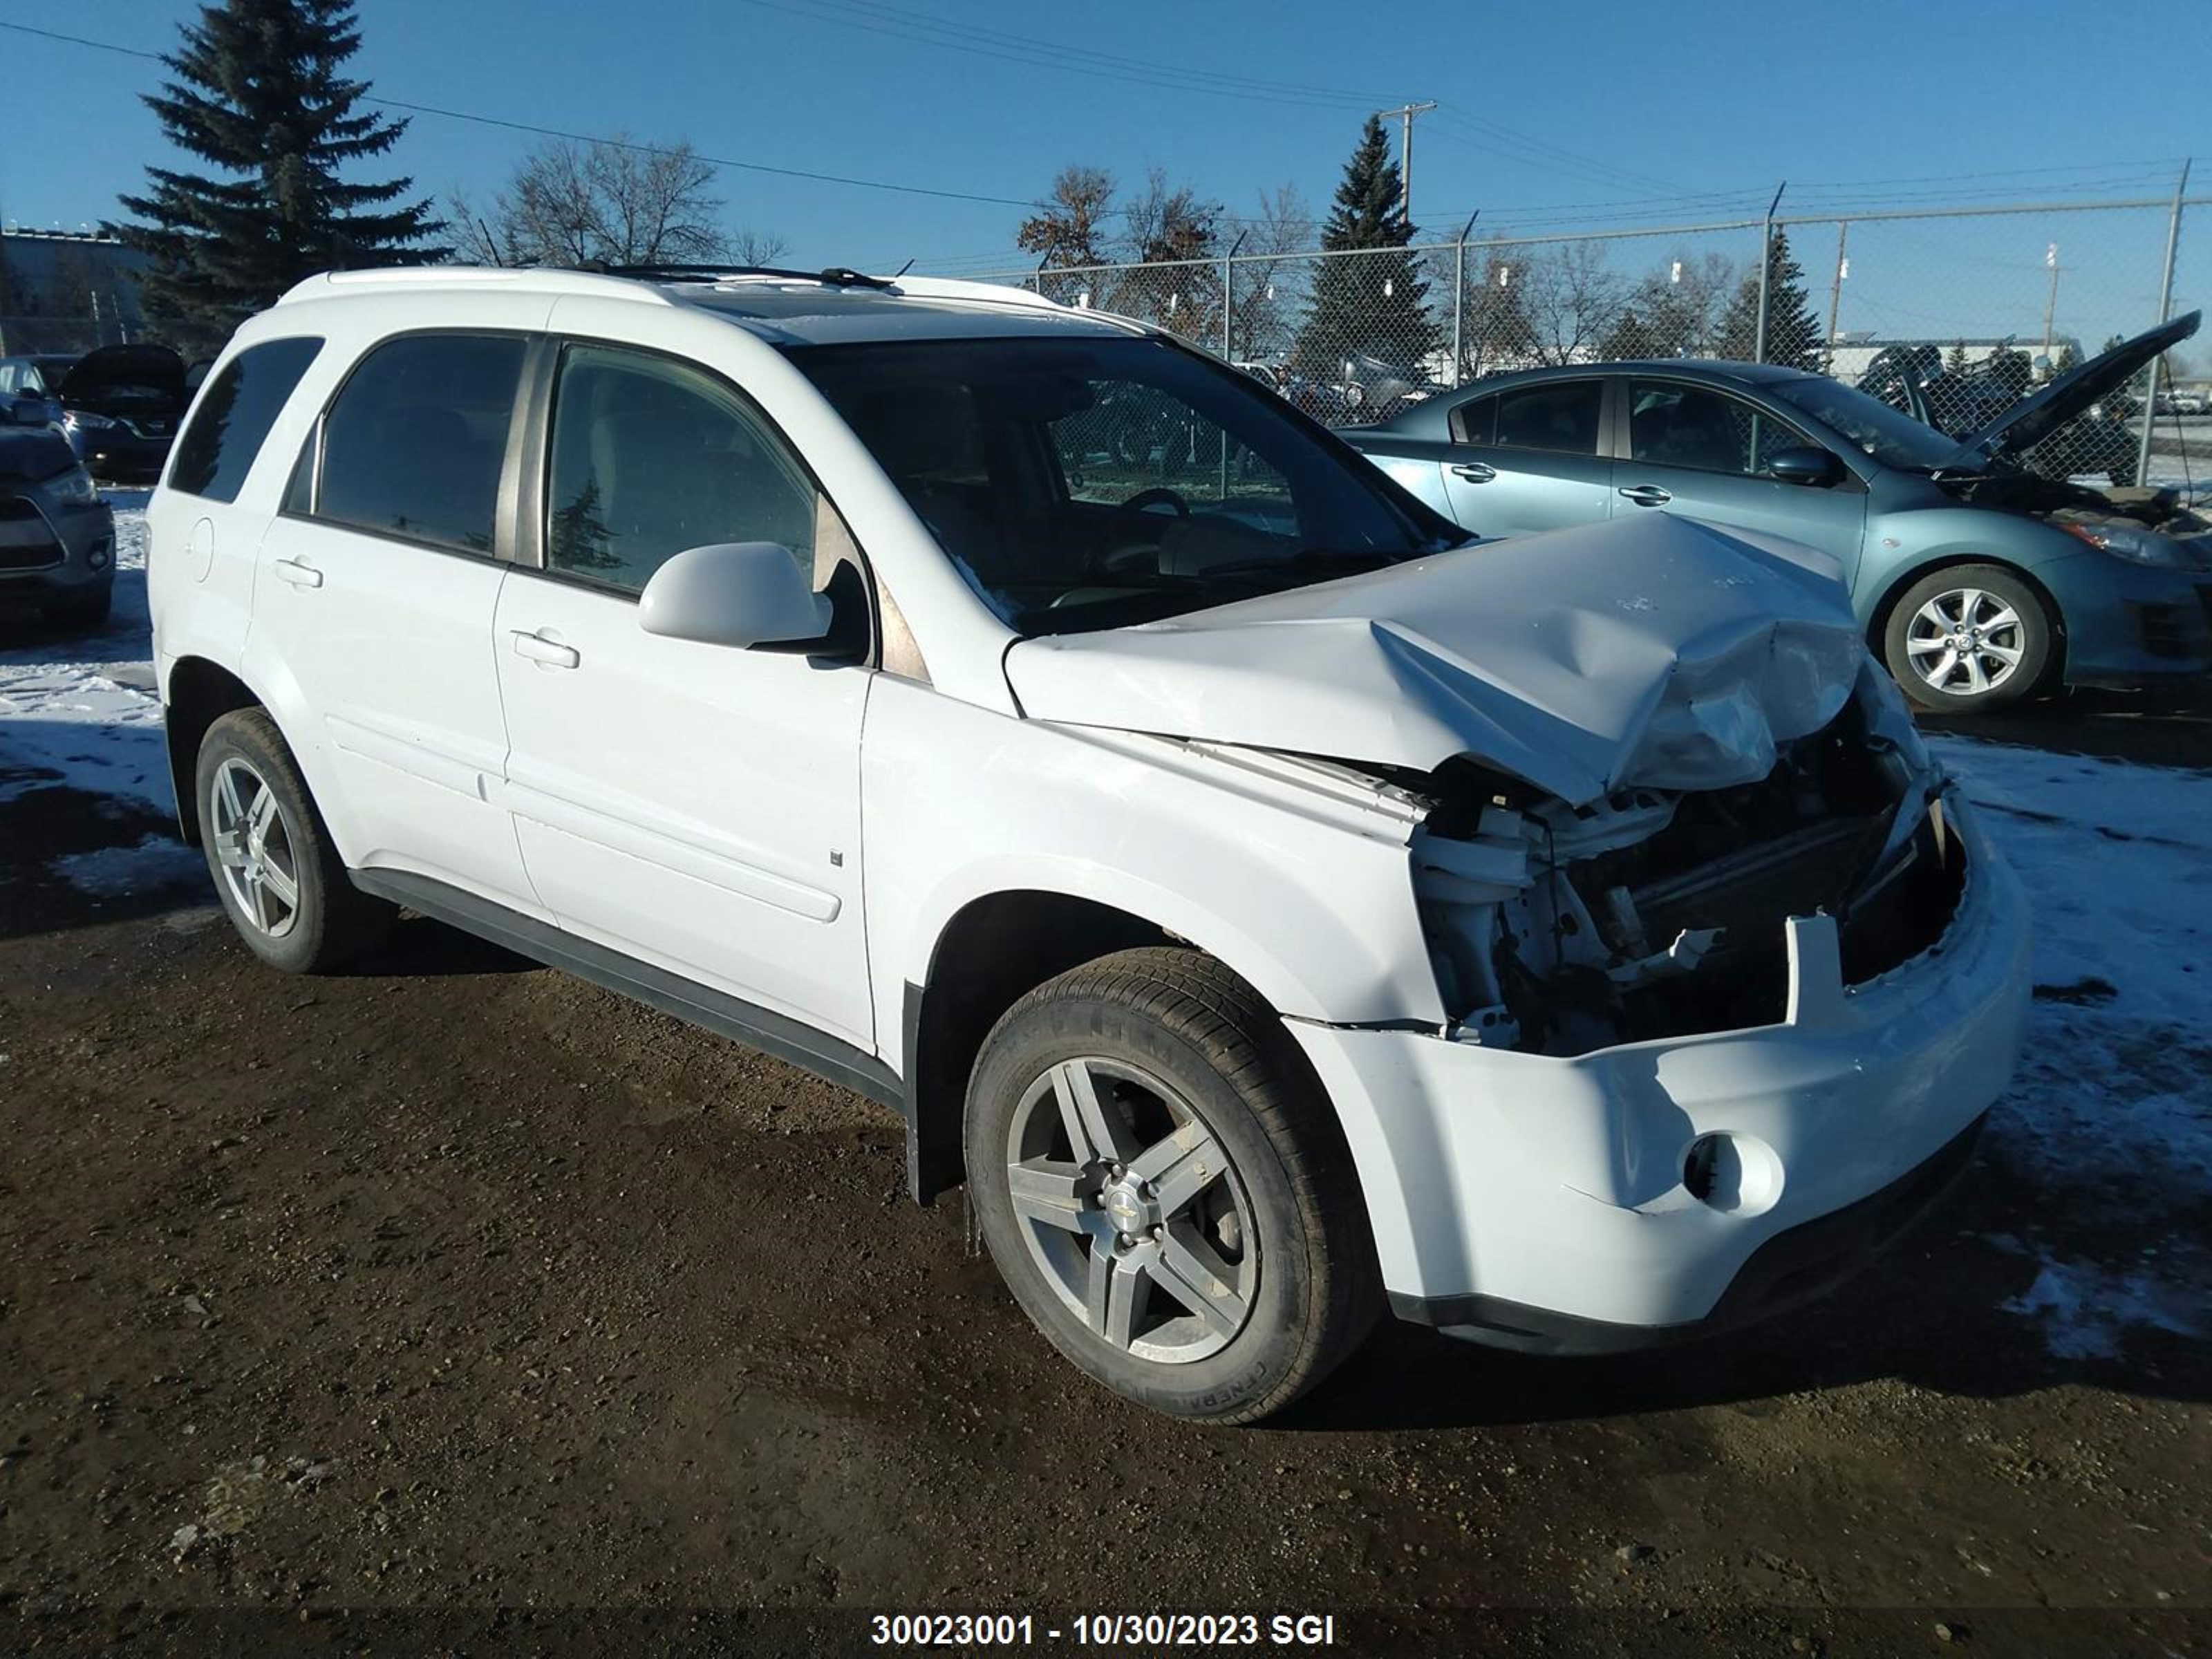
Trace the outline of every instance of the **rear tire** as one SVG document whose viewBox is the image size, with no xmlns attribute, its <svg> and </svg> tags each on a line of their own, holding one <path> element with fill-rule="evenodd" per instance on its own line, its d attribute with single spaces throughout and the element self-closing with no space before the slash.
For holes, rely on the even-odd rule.
<svg viewBox="0 0 2212 1659">
<path fill-rule="evenodd" d="M 295 761 L 271 718 L 260 708 L 227 713 L 212 723 L 202 741 L 194 777 L 204 853 L 222 905 L 247 947 L 269 965 L 289 973 L 320 975 L 348 966 L 386 942 L 397 919 L 397 907 L 355 888 Z"/>
<path fill-rule="evenodd" d="M 1359 1345 L 1380 1310 L 1379 1278 L 1352 1158 L 1332 1110 L 1279 1019 L 1248 984 L 1216 961 L 1190 949 L 1150 948 L 1117 953 L 1071 970 L 1031 992 L 1005 1014 L 985 1042 L 970 1079 L 965 1132 L 969 1193 L 982 1235 L 1015 1297 L 1048 1340 L 1080 1369 L 1125 1397 L 1179 1418 L 1225 1424 L 1249 1422 L 1280 1409 L 1314 1386 Z"/>
<path fill-rule="evenodd" d="M 1923 708 L 1948 713 L 1980 713 L 2014 705 L 2040 690 L 2054 662 L 2055 623 L 2040 596 L 2015 571 L 1992 563 L 1948 567 L 1916 581 L 1895 601 L 1883 629 L 1883 653 L 1887 668 L 1909 697 Z"/>
</svg>

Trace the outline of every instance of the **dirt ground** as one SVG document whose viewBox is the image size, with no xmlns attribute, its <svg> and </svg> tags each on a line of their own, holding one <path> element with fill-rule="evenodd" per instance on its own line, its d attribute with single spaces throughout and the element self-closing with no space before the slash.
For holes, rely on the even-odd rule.
<svg viewBox="0 0 2212 1659">
<path fill-rule="evenodd" d="M 862 1609 L 990 1608 L 1065 1620 L 1078 1609 L 1336 1613 L 1336 1646 L 1355 1651 L 2137 1654 L 2211 1651 L 2212 1354 L 2151 1330 L 2111 1358 L 2055 1357 L 2033 1325 L 1999 1310 L 2034 1272 L 2002 1238 L 2026 1210 L 2083 1258 L 2118 1262 L 2160 1248 L 2172 1215 L 2075 1191 L 1984 1154 L 1939 1218 L 1826 1304 L 1708 1345 L 1600 1362 L 1518 1360 L 1388 1325 L 1334 1381 L 1279 1423 L 1237 1432 L 1180 1427 L 1118 1402 L 1061 1364 L 965 1244 L 962 1206 L 906 1201 L 896 1124 L 878 1109 L 768 1060 L 421 921 L 368 972 L 309 982 L 258 969 L 194 884 L 94 901 L 47 873 L 54 851 L 131 844 L 156 824 L 112 801 L 45 786 L 0 808 L 0 1648 L 185 1651 L 872 1650 Z M 2181 744 L 2201 763 L 2203 740 L 2119 714 L 2074 746 Z"/>
</svg>

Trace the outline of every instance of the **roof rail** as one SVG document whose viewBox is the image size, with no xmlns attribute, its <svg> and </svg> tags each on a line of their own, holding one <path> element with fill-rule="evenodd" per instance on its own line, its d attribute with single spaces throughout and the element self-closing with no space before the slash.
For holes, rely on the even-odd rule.
<svg viewBox="0 0 2212 1659">
<path fill-rule="evenodd" d="M 1058 311 L 1072 309 L 1034 290 L 999 284 L 945 277 L 908 275 L 896 278 L 894 290 L 915 297 L 954 299 L 1022 306 Z"/>
<path fill-rule="evenodd" d="M 1064 310 L 1058 303 L 1032 291 L 995 284 L 939 277 L 902 275 L 888 277 L 871 276 L 847 267 L 830 267 L 817 271 L 764 266 L 720 266 L 709 264 L 662 264 L 605 267 L 607 273 L 648 281 L 694 282 L 712 284 L 751 280 L 808 283 L 838 288 L 862 288 L 907 297 L 953 299 Z"/>
<path fill-rule="evenodd" d="M 459 265 L 428 265 L 368 268 L 327 272 L 305 278 L 279 297 L 279 305 L 362 289 L 456 287 L 524 293 L 615 298 L 664 305 L 673 302 L 645 282 L 609 275 L 554 267 L 505 268 Z"/>
</svg>

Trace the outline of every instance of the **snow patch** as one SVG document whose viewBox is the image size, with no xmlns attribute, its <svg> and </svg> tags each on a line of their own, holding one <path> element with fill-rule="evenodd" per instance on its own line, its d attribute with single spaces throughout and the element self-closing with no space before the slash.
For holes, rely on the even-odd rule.
<svg viewBox="0 0 2212 1659">
<path fill-rule="evenodd" d="M 150 835 L 134 844 L 105 848 L 52 859 L 48 867 L 82 893 L 99 897 L 125 896 L 205 883 L 209 872 L 203 855 L 169 836 Z"/>
<path fill-rule="evenodd" d="M 2186 1338 L 2200 1335 L 2203 1329 L 2188 1300 L 2166 1273 L 2151 1268 L 2112 1269 L 2093 1262 L 2044 1259 L 2035 1280 L 2026 1291 L 2002 1304 L 2003 1310 L 2041 1322 L 2045 1346 L 2053 1355 L 2071 1360 L 2119 1358 L 2130 1328 L 2152 1328 Z"/>
<path fill-rule="evenodd" d="M 1991 1151 L 2045 1185 L 2066 1213 L 2126 1224 L 2171 1218 L 2174 1237 L 2193 1237 L 2212 1186 L 2212 773 L 2142 766 L 1942 736 L 1930 740 L 2028 890 L 2034 907 L 2033 977 L 2038 989 L 2014 1084 L 1991 1115 Z M 2212 1279 L 2197 1251 L 2179 1249 L 2123 1266 L 2057 1258 L 2039 1243 L 2033 1216 L 2004 1243 L 2042 1262 L 2035 1283 L 2005 1310 L 2039 1322 L 2052 1353 L 2071 1358 L 2112 1357 L 2130 1327 L 2190 1335 L 2212 1327 Z"/>
</svg>

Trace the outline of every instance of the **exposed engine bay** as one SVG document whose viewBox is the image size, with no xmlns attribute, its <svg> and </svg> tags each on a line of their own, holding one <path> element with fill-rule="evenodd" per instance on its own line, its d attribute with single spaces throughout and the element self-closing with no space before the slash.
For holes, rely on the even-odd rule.
<svg viewBox="0 0 2212 1659">
<path fill-rule="evenodd" d="M 2125 538 L 2154 535 L 2193 544 L 2198 556 L 2179 562 L 2212 568 L 2212 519 L 2187 503 L 2177 488 L 2118 487 L 2101 490 L 2023 471 L 2007 470 L 1991 474 L 1937 479 L 1948 491 L 1972 505 L 2018 512 L 2045 520 L 2099 546 L 2106 546 L 2114 536 Z"/>
<path fill-rule="evenodd" d="M 1757 782 L 1708 792 L 1629 787 L 1577 808 L 1468 759 L 1450 762 L 1415 786 L 1431 807 L 1412 842 L 1416 896 L 1456 1040 L 1567 1056 L 1628 1042 L 1777 1023 L 1784 1019 L 1790 978 L 1785 926 L 1790 917 L 1833 917 L 1847 985 L 1875 978 L 1935 944 L 1948 924 L 1963 884 L 1962 854 L 1942 818 L 1943 773 L 1927 756 L 1888 688 L 1866 676 L 1838 715 L 1820 730 L 1781 744 L 1773 770 Z"/>
</svg>

